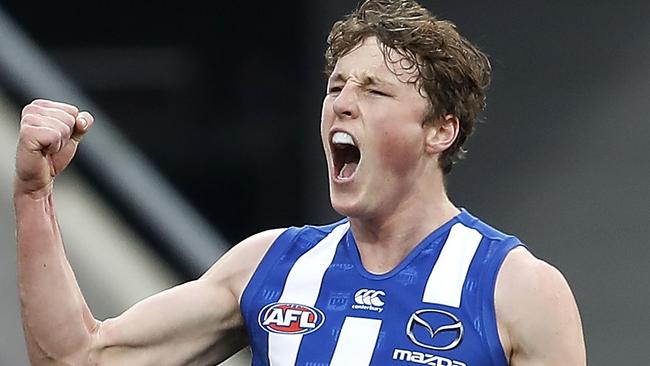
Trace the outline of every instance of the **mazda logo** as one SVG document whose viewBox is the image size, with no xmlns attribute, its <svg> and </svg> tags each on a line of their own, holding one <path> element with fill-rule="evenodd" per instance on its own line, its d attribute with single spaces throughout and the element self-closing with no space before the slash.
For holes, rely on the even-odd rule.
<svg viewBox="0 0 650 366">
<path fill-rule="evenodd" d="M 421 309 L 412 314 L 407 324 L 406 332 L 411 341 L 415 344 L 421 347 L 433 350 L 442 351 L 450 350 L 458 346 L 462 340 L 464 331 L 462 323 L 456 316 L 446 311 L 435 309 Z"/>
</svg>

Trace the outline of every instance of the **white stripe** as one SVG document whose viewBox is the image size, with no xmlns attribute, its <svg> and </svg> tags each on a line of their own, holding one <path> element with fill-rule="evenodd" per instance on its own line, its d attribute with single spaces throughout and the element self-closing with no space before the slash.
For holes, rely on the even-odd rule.
<svg viewBox="0 0 650 366">
<path fill-rule="evenodd" d="M 312 248 L 302 255 L 294 264 L 289 273 L 282 293 L 278 302 L 283 303 L 295 303 L 314 307 L 318 297 L 323 277 L 333 259 L 339 242 L 348 230 L 349 222 L 338 226 L 329 234 Z M 283 334 L 269 333 L 268 344 L 268 353 L 271 366 L 285 366 L 294 365 L 296 360 L 303 334 Z"/>
<path fill-rule="evenodd" d="M 378 319 L 374 319 L 351 317 L 346 317 L 338 339 L 336 347 L 331 361 L 330 366 L 347 366 L 351 365 L 358 366 L 366 366 L 370 364 L 374 351 L 382 321 Z"/>
<path fill-rule="evenodd" d="M 477 230 L 467 227 L 460 223 L 456 223 L 451 229 L 447 240 L 444 245 L 439 257 L 434 266 L 428 279 L 423 296 L 423 302 L 440 304 L 460 308 L 462 291 L 470 264 L 479 246 L 482 236 Z"/>
</svg>

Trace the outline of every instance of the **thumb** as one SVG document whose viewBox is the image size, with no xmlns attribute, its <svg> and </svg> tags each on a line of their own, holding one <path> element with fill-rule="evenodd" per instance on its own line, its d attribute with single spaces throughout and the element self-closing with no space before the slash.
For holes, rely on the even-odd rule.
<svg viewBox="0 0 650 366">
<path fill-rule="evenodd" d="M 92 126 L 94 122 L 94 117 L 90 113 L 86 111 L 81 111 L 76 117 L 74 128 L 71 138 L 78 143 L 85 134 L 89 131 Z"/>
</svg>

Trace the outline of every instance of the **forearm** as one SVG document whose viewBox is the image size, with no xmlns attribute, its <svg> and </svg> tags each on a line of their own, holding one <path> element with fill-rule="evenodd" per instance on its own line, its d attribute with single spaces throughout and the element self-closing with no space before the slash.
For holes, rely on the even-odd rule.
<svg viewBox="0 0 650 366">
<path fill-rule="evenodd" d="M 17 266 L 18 284 L 22 309 L 23 325 L 29 347 L 30 358 L 35 365 L 50 360 L 63 360 L 85 348 L 90 344 L 90 336 L 97 323 L 93 318 L 85 302 L 64 252 L 61 234 L 55 216 L 51 193 L 43 197 L 38 197 L 16 193 L 14 199 L 16 218 L 17 252 Z"/>
</svg>

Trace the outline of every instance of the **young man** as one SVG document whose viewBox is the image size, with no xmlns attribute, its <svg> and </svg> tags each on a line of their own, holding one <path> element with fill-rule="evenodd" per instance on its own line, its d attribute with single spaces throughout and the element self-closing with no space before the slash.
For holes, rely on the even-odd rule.
<svg viewBox="0 0 650 366">
<path fill-rule="evenodd" d="M 53 180 L 71 161 L 82 136 L 92 127 L 94 117 L 72 105 L 37 99 L 23 109 L 16 164 L 15 203 L 17 220 L 18 272 L 25 333 L 31 361 L 36 365 L 206 365 L 218 363 L 249 343 L 252 348 L 254 365 L 377 365 L 400 364 L 448 365 L 586 365 L 585 352 L 579 314 L 569 287 L 559 271 L 532 256 L 516 238 L 499 232 L 451 203 L 445 193 L 444 178 L 462 152 L 463 145 L 484 105 L 491 72 L 487 58 L 445 21 L 435 20 L 424 8 L 411 1 L 369 0 L 351 15 L 333 26 L 326 55 L 329 80 L 322 112 L 321 135 L 328 166 L 332 207 L 347 218 L 329 226 L 280 229 L 259 233 L 239 243 L 200 278 L 144 300 L 114 319 L 95 321 L 85 302 L 65 256 L 53 206 Z"/>
</svg>

